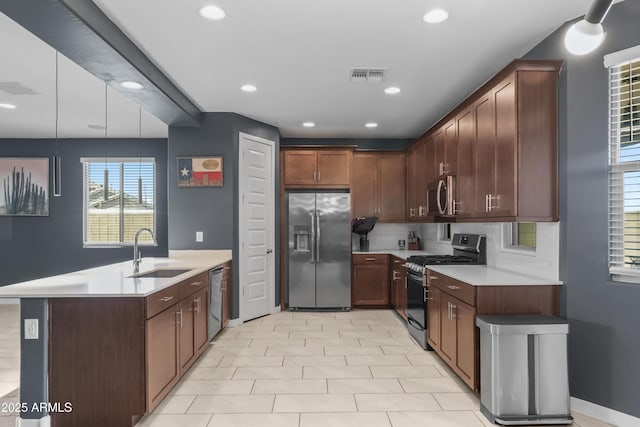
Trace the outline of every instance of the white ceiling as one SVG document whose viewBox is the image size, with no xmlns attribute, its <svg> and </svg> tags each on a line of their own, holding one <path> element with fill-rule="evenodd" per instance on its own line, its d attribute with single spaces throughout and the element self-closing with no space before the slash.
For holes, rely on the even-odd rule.
<svg viewBox="0 0 640 427">
<path fill-rule="evenodd" d="M 0 90 L 0 103 L 8 103 L 18 106 L 13 110 L 0 109 L 0 138 L 51 138 L 55 136 L 56 89 L 55 76 L 56 67 L 55 50 L 0 12 Z M 105 126 L 105 83 L 101 81 L 62 55 L 59 55 L 59 113 L 58 138 L 100 138 L 105 136 L 105 129 L 91 129 L 89 125 Z M 112 138 L 139 137 L 139 106 L 109 87 L 108 94 L 107 135 Z M 142 110 L 142 137 L 167 137 L 167 126 L 153 116 Z M 12 94 L 3 89 L 10 85 L 13 89 L 17 84 L 36 93 L 30 94 Z"/>
<path fill-rule="evenodd" d="M 285 137 L 414 137 L 423 132 L 475 89 L 514 58 L 521 56 L 565 22 L 586 12 L 592 0 L 268 0 L 135 0 L 93 0 L 203 111 L 232 111 L 275 125 Z M 358 85 L 348 82 L 351 67 L 384 67 L 388 69 L 384 82 L 378 85 Z M 198 15 L 199 8 L 207 4 L 214 4 L 224 9 L 227 16 L 224 21 L 206 21 Z M 424 24 L 423 14 L 434 7 L 443 7 L 450 12 L 449 21 L 436 25 Z M 385 95 L 382 90 L 389 85 L 399 86 L 403 92 L 394 96 Z M 246 83 L 256 84 L 258 91 L 251 94 L 240 92 L 239 87 Z M 302 128 L 301 121 L 315 121 L 315 129 Z M 378 121 L 378 129 L 365 129 L 366 121 Z"/>
<path fill-rule="evenodd" d="M 188 0 L 93 0 L 204 112 L 227 111 L 242 114 L 279 127 L 284 137 L 333 137 L 412 138 L 422 133 L 482 83 L 516 57 L 520 57 L 566 21 L 584 14 L 592 0 L 395 0 Z M 18 110 L 0 110 L 0 138 L 51 138 L 55 133 L 55 50 L 0 13 L 0 102 L 16 103 Z M 104 125 L 104 84 L 60 55 L 59 138 L 104 137 L 104 130 L 89 129 L 88 125 Z M 138 137 L 138 106 L 113 89 L 109 89 L 108 137 Z M 352 67 L 386 67 L 386 77 L 381 84 L 351 84 L 348 77 Z M 143 111 L 142 125 L 144 137 L 167 137 L 167 126 Z M 227 12 L 225 21 L 204 21 L 197 12 L 204 4 L 216 4 Z M 451 15 L 447 22 L 430 26 L 421 20 L 425 12 L 435 7 L 445 7 Z M 16 82 L 35 91 L 36 95 L 11 95 L 2 90 L 2 82 Z M 240 85 L 253 82 L 259 91 L 249 94 L 239 91 Z M 388 85 L 400 86 L 402 93 L 392 96 L 382 93 Z M 378 129 L 366 129 L 364 122 L 378 121 Z M 315 121 L 316 128 L 302 128 L 302 121 Z"/>
</svg>

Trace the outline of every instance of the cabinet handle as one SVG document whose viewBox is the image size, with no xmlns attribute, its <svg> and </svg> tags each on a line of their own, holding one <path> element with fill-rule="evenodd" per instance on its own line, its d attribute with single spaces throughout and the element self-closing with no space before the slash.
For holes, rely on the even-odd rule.
<svg viewBox="0 0 640 427">
<path fill-rule="evenodd" d="M 423 288 L 423 297 L 424 301 L 422 301 L 426 303 L 428 298 L 427 297 L 428 290 L 425 288 Z"/>
<path fill-rule="evenodd" d="M 192 282 L 191 285 L 192 286 L 199 286 L 203 283 L 200 281 L 194 281 L 196 282 Z"/>
<path fill-rule="evenodd" d="M 182 317 L 182 310 L 180 310 L 176 312 L 176 315 L 178 319 L 176 322 L 179 327 L 182 328 L 183 324 Z"/>
<path fill-rule="evenodd" d="M 454 315 L 454 310 L 458 309 L 457 308 L 457 306 L 453 304 L 451 304 L 451 320 L 452 320 L 457 317 L 455 313 Z"/>
<path fill-rule="evenodd" d="M 317 182 L 320 182 L 321 178 L 321 173 L 319 170 L 317 173 Z"/>
<path fill-rule="evenodd" d="M 496 205 L 495 207 L 493 204 L 493 200 L 498 200 L 498 196 L 496 195 L 489 194 L 488 197 L 488 212 L 492 212 L 493 209 L 499 207 Z"/>
<path fill-rule="evenodd" d="M 489 194 L 485 195 L 485 212 L 488 212 L 488 195 Z"/>
<path fill-rule="evenodd" d="M 415 213 L 415 208 L 410 208 L 410 217 L 414 217 L 415 216 L 414 211 Z"/>
<path fill-rule="evenodd" d="M 201 298 L 199 297 L 193 300 L 195 307 L 195 312 L 199 314 L 201 311 Z"/>
<path fill-rule="evenodd" d="M 366 257 L 365 260 L 368 261 L 376 261 L 376 258 L 372 257 Z"/>
<path fill-rule="evenodd" d="M 165 302 L 167 302 L 173 299 L 175 297 L 171 296 L 167 296 L 167 297 L 160 298 L 160 301 Z"/>
<path fill-rule="evenodd" d="M 453 290 L 458 290 L 462 288 L 459 286 L 451 285 L 447 285 L 447 288 Z"/>
<path fill-rule="evenodd" d="M 436 280 L 439 278 L 436 276 L 428 276 L 428 279 L 431 280 Z"/>
</svg>

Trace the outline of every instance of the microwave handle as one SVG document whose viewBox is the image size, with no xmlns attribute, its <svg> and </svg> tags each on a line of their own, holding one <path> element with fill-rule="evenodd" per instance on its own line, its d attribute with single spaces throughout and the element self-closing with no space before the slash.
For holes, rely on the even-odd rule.
<svg viewBox="0 0 640 427">
<path fill-rule="evenodd" d="M 439 180 L 439 181 L 436 194 L 437 204 L 438 210 L 441 215 L 444 215 L 446 211 L 446 206 L 444 207 L 442 206 L 441 199 L 441 193 L 443 190 L 446 191 L 446 187 L 445 182 L 444 180 Z"/>
</svg>

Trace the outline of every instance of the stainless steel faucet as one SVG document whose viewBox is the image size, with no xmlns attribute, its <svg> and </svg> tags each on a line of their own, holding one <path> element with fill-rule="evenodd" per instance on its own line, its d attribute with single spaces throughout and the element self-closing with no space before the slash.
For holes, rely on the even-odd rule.
<svg viewBox="0 0 640 427">
<path fill-rule="evenodd" d="M 138 239 L 140 234 L 144 231 L 148 232 L 155 241 L 155 237 L 153 231 L 148 228 L 140 228 L 136 233 L 134 237 L 134 246 L 133 269 L 133 274 L 137 274 L 139 271 L 139 265 L 141 261 L 141 253 L 138 249 Z"/>
</svg>

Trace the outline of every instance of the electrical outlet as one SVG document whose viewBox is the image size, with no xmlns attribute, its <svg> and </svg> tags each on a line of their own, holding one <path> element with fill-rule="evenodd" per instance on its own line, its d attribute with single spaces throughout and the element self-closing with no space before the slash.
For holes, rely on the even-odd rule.
<svg viewBox="0 0 640 427">
<path fill-rule="evenodd" d="M 24 338 L 27 339 L 32 339 L 36 340 L 39 338 L 38 329 L 38 319 L 24 319 Z"/>
<path fill-rule="evenodd" d="M 196 234 L 196 242 L 203 242 L 203 232 L 201 231 L 197 231 Z"/>
</svg>

